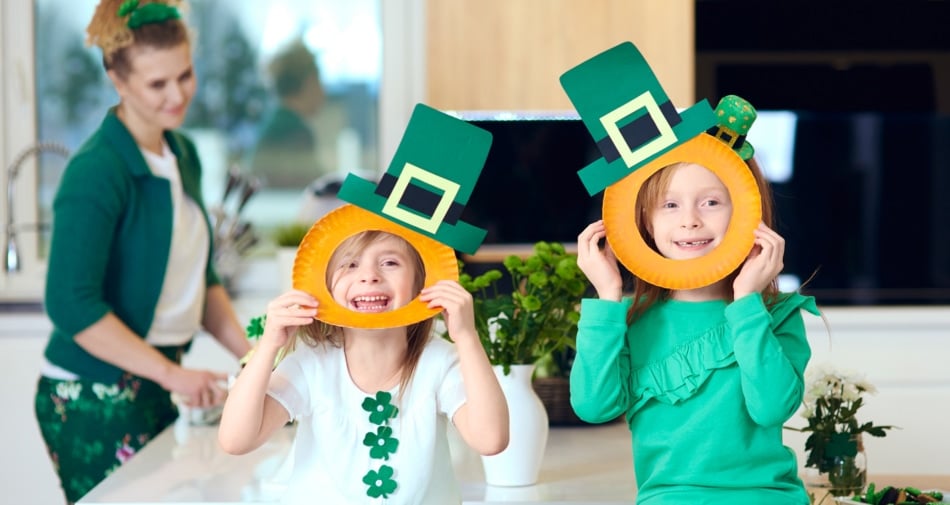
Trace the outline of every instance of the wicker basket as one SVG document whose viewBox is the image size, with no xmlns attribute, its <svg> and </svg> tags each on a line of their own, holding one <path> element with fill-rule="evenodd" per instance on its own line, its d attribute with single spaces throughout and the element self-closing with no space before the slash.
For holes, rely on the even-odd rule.
<svg viewBox="0 0 950 505">
<path fill-rule="evenodd" d="M 533 379 L 533 388 L 540 398 L 547 412 L 550 426 L 573 426 L 589 424 L 577 417 L 570 404 L 570 388 L 568 379 L 560 377 L 547 377 Z"/>
<path fill-rule="evenodd" d="M 570 404 L 570 387 L 569 379 L 561 377 L 547 377 L 543 378 L 534 378 L 533 387 L 541 400 L 547 412 L 550 426 L 591 426 L 616 422 L 624 418 L 623 414 L 605 423 L 589 423 L 578 418 Z"/>
</svg>

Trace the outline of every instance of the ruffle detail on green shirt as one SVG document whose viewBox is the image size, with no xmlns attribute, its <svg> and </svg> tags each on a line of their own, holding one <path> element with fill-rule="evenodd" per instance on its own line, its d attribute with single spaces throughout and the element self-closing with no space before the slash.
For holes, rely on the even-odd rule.
<svg viewBox="0 0 950 505">
<path fill-rule="evenodd" d="M 693 396 L 715 370 L 727 367 L 736 362 L 733 336 L 728 331 L 729 321 L 725 318 L 721 323 L 682 345 L 663 358 L 649 363 L 629 373 L 631 378 L 630 395 L 632 406 L 627 414 L 631 415 L 652 399 L 672 405 Z M 780 301 L 770 308 L 773 329 L 799 310 L 805 310 L 816 315 L 821 315 L 813 298 L 794 293 L 782 293 Z M 761 310 L 761 299 L 756 300 L 744 298 L 733 303 L 748 305 L 751 310 Z M 630 362 L 621 359 L 622 365 Z"/>
<path fill-rule="evenodd" d="M 633 403 L 630 413 L 637 412 L 647 401 L 654 399 L 671 405 L 693 396 L 714 370 L 731 365 L 736 362 L 731 336 L 726 333 L 726 322 L 697 338 L 681 346 L 671 354 L 660 360 L 648 364 L 641 368 L 631 371 L 631 396 Z"/>
</svg>

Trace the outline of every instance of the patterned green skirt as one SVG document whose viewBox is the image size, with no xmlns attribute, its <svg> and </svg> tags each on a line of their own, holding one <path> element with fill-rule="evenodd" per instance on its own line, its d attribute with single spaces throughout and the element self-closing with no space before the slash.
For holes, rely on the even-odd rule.
<svg viewBox="0 0 950 505">
<path fill-rule="evenodd" d="M 35 412 L 43 438 L 67 499 L 71 504 L 77 501 L 122 464 L 129 459 L 149 441 L 174 422 L 178 415 L 177 407 L 171 402 L 169 393 L 154 382 L 125 373 L 116 384 L 106 384 L 83 380 L 60 380 L 43 377 L 39 378 L 35 403 Z"/>
</svg>

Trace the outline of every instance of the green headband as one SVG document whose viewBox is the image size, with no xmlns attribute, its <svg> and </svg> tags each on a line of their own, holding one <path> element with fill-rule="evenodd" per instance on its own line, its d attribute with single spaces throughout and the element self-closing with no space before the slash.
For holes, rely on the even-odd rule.
<svg viewBox="0 0 950 505">
<path fill-rule="evenodd" d="M 126 0 L 120 7 L 117 12 L 118 17 L 128 17 L 126 24 L 129 29 L 135 29 L 146 24 L 157 23 L 175 19 L 180 19 L 180 14 L 177 8 L 172 6 L 160 3 L 150 3 L 140 6 L 138 0 Z"/>
</svg>

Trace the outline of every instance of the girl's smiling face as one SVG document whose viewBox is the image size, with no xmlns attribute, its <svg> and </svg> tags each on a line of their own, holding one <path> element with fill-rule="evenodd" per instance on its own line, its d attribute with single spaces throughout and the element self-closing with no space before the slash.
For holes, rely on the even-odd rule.
<svg viewBox="0 0 950 505">
<path fill-rule="evenodd" d="M 655 201 L 646 208 L 648 230 L 660 254 L 671 259 L 690 259 L 700 257 L 715 249 L 721 242 L 728 228 L 732 214 L 732 204 L 728 190 L 722 182 L 713 172 L 698 164 L 685 163 L 663 169 L 674 171 L 669 175 L 667 187 L 659 192 Z"/>
<path fill-rule="evenodd" d="M 335 301 L 347 309 L 359 312 L 374 313 L 396 310 L 411 302 L 421 289 L 416 256 L 409 245 L 401 238 L 388 234 L 381 234 L 360 249 L 354 248 L 341 254 L 332 265 L 332 272 L 330 282 L 330 291 Z"/>
</svg>

